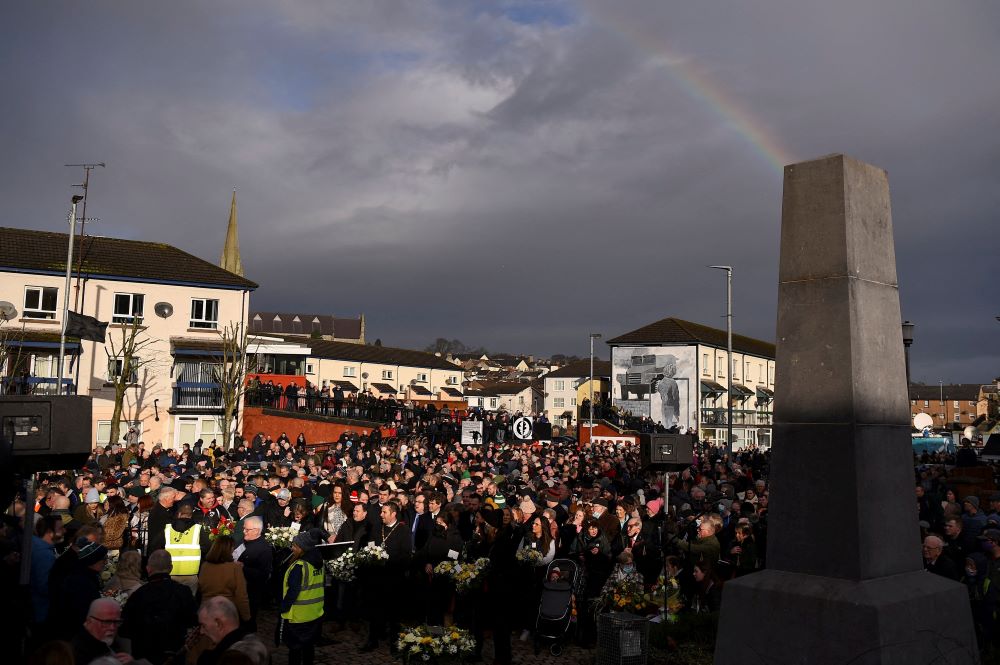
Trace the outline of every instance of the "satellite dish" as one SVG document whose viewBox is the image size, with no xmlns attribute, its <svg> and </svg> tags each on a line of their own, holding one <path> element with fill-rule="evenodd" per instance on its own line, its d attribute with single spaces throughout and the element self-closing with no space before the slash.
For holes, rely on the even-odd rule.
<svg viewBox="0 0 1000 665">
<path fill-rule="evenodd" d="M 154 307 L 154 312 L 160 317 L 165 319 L 170 317 L 173 312 L 173 307 L 170 303 L 166 302 L 158 302 Z"/>
<path fill-rule="evenodd" d="M 913 424 L 916 430 L 923 430 L 933 426 L 933 418 L 929 414 L 923 413 L 917 413 L 913 419 Z"/>
<path fill-rule="evenodd" d="M 963 431 L 963 436 L 971 441 L 973 440 L 977 433 L 977 429 L 971 426 L 967 426 Z"/>
<path fill-rule="evenodd" d="M 17 313 L 16 307 L 11 302 L 5 301 L 0 301 L 0 320 L 5 320 L 3 321 L 11 320 L 16 317 Z"/>
<path fill-rule="evenodd" d="M 363 371 L 362 376 L 363 379 L 367 379 L 369 376 L 370 375 L 366 372 L 364 372 Z"/>
</svg>

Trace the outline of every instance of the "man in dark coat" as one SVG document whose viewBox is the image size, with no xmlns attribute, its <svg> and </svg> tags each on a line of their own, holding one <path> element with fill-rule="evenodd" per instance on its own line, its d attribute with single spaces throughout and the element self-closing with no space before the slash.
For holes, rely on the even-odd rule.
<svg viewBox="0 0 1000 665">
<path fill-rule="evenodd" d="M 177 491 L 173 487 L 165 486 L 160 488 L 157 502 L 150 511 L 148 521 L 148 539 L 147 552 L 152 552 L 158 549 L 164 549 L 166 544 L 165 528 L 172 522 L 174 515 L 174 504 L 180 498 Z"/>
<path fill-rule="evenodd" d="M 405 600 L 405 574 L 410 561 L 411 545 L 407 525 L 398 519 L 400 508 L 395 501 L 390 500 L 382 506 L 381 513 L 382 523 L 380 529 L 373 534 L 372 541 L 385 548 L 389 558 L 384 567 L 371 581 L 373 586 L 371 591 L 378 602 L 371 615 L 368 639 L 359 651 L 370 652 L 377 648 L 379 639 L 388 624 L 391 653 L 396 654 L 396 642 L 394 638 L 399 633 L 399 620 L 401 607 Z"/>
<path fill-rule="evenodd" d="M 256 620 L 259 609 L 264 601 L 273 565 L 274 548 L 262 537 L 263 522 L 260 517 L 252 516 L 245 519 L 242 525 L 243 533 L 243 550 L 238 559 L 243 566 L 250 606 L 251 617 L 248 628 L 252 632 L 256 632 Z"/>
<path fill-rule="evenodd" d="M 97 542 L 77 542 L 76 563 L 63 580 L 54 589 L 50 581 L 50 592 L 53 596 L 53 601 L 49 608 L 54 630 L 59 637 L 68 639 L 74 635 L 85 621 L 90 604 L 101 596 L 100 573 L 105 567 L 107 559 L 107 549 Z"/>
<path fill-rule="evenodd" d="M 124 662 L 131 660 L 125 647 L 119 643 L 117 636 L 122 609 L 118 602 L 111 598 L 99 598 L 89 603 L 84 622 L 72 641 L 75 663 L 88 663 L 103 656 L 112 656 Z"/>
<path fill-rule="evenodd" d="M 132 640 L 134 658 L 145 658 L 153 663 L 161 663 L 165 661 L 169 653 L 179 650 L 184 643 L 187 630 L 197 624 L 197 607 L 190 588 L 169 578 L 172 567 L 171 555 L 164 549 L 151 552 L 147 564 L 148 582 L 133 592 L 123 610 L 121 635 Z"/>
</svg>

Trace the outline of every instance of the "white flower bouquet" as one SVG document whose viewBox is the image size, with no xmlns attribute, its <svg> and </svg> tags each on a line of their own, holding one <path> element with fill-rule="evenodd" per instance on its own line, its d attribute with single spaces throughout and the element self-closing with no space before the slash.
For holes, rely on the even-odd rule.
<svg viewBox="0 0 1000 665">
<path fill-rule="evenodd" d="M 355 580 L 358 564 L 357 558 L 354 552 L 349 550 L 345 552 L 335 559 L 326 562 L 326 568 L 333 578 L 343 582 L 350 582 Z"/>
<path fill-rule="evenodd" d="M 107 584 L 114 575 L 115 575 L 119 558 L 119 554 L 109 554 L 107 557 L 105 566 L 100 575 L 100 580 L 102 587 Z"/>
<path fill-rule="evenodd" d="M 469 655 L 475 650 L 475 641 L 469 631 L 455 627 L 442 628 L 438 627 L 418 626 L 404 631 L 399 634 L 396 645 L 399 651 L 400 656 L 404 663 L 408 663 L 412 661 L 423 662 L 434 660 L 452 659 L 457 660 Z"/>
<path fill-rule="evenodd" d="M 443 561 L 434 568 L 434 573 L 450 578 L 455 585 L 456 592 L 464 594 L 481 586 L 490 562 L 488 558 L 480 558 L 472 562 L 461 563 L 454 561 Z"/>
<path fill-rule="evenodd" d="M 293 529 L 289 527 L 268 527 L 264 534 L 265 540 L 273 546 L 278 549 L 291 547 L 292 542 L 297 533 L 297 529 Z"/>
<path fill-rule="evenodd" d="M 359 566 L 379 566 L 383 565 L 388 561 L 389 557 L 385 548 L 374 543 L 369 543 L 355 554 L 355 558 Z"/>
<path fill-rule="evenodd" d="M 516 554 L 516 561 L 521 564 L 527 566 L 536 566 L 540 564 L 543 558 L 541 551 L 528 547 L 521 547 Z"/>
</svg>

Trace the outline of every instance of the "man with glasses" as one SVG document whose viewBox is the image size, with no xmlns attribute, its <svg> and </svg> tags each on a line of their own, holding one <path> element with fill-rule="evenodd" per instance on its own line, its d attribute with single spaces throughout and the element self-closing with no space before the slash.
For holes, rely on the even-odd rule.
<svg viewBox="0 0 1000 665">
<path fill-rule="evenodd" d="M 924 540 L 922 546 L 922 554 L 924 561 L 924 568 L 930 572 L 956 581 L 960 578 L 960 573 L 953 560 L 947 556 L 942 556 L 944 549 L 944 542 L 940 537 L 933 535 L 929 535 Z"/>
<path fill-rule="evenodd" d="M 72 642 L 76 663 L 87 663 L 102 656 L 114 656 L 122 663 L 134 662 L 132 657 L 118 641 L 117 634 L 121 621 L 121 607 L 116 600 L 109 598 L 99 598 L 91 603 L 82 629 L 74 638 Z"/>
<path fill-rule="evenodd" d="M 273 562 L 273 547 L 262 538 L 263 520 L 256 516 L 245 517 L 242 524 L 243 538 L 243 550 L 237 559 L 243 566 L 250 606 L 251 617 L 248 624 L 252 632 L 256 632 L 256 621 L 259 609 L 265 598 Z"/>
</svg>

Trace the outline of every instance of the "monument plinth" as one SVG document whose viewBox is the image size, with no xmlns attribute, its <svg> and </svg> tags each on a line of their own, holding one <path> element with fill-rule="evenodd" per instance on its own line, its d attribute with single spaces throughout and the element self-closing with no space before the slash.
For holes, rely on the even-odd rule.
<svg viewBox="0 0 1000 665">
<path fill-rule="evenodd" d="M 887 175 L 884 171 L 840 154 L 785 167 L 777 329 L 775 418 L 768 525 L 767 570 L 735 580 L 725 586 L 715 657 L 716 665 L 819 663 L 867 664 L 974 663 L 979 660 L 965 587 L 923 571 L 916 511 L 907 390 Z"/>
</svg>

